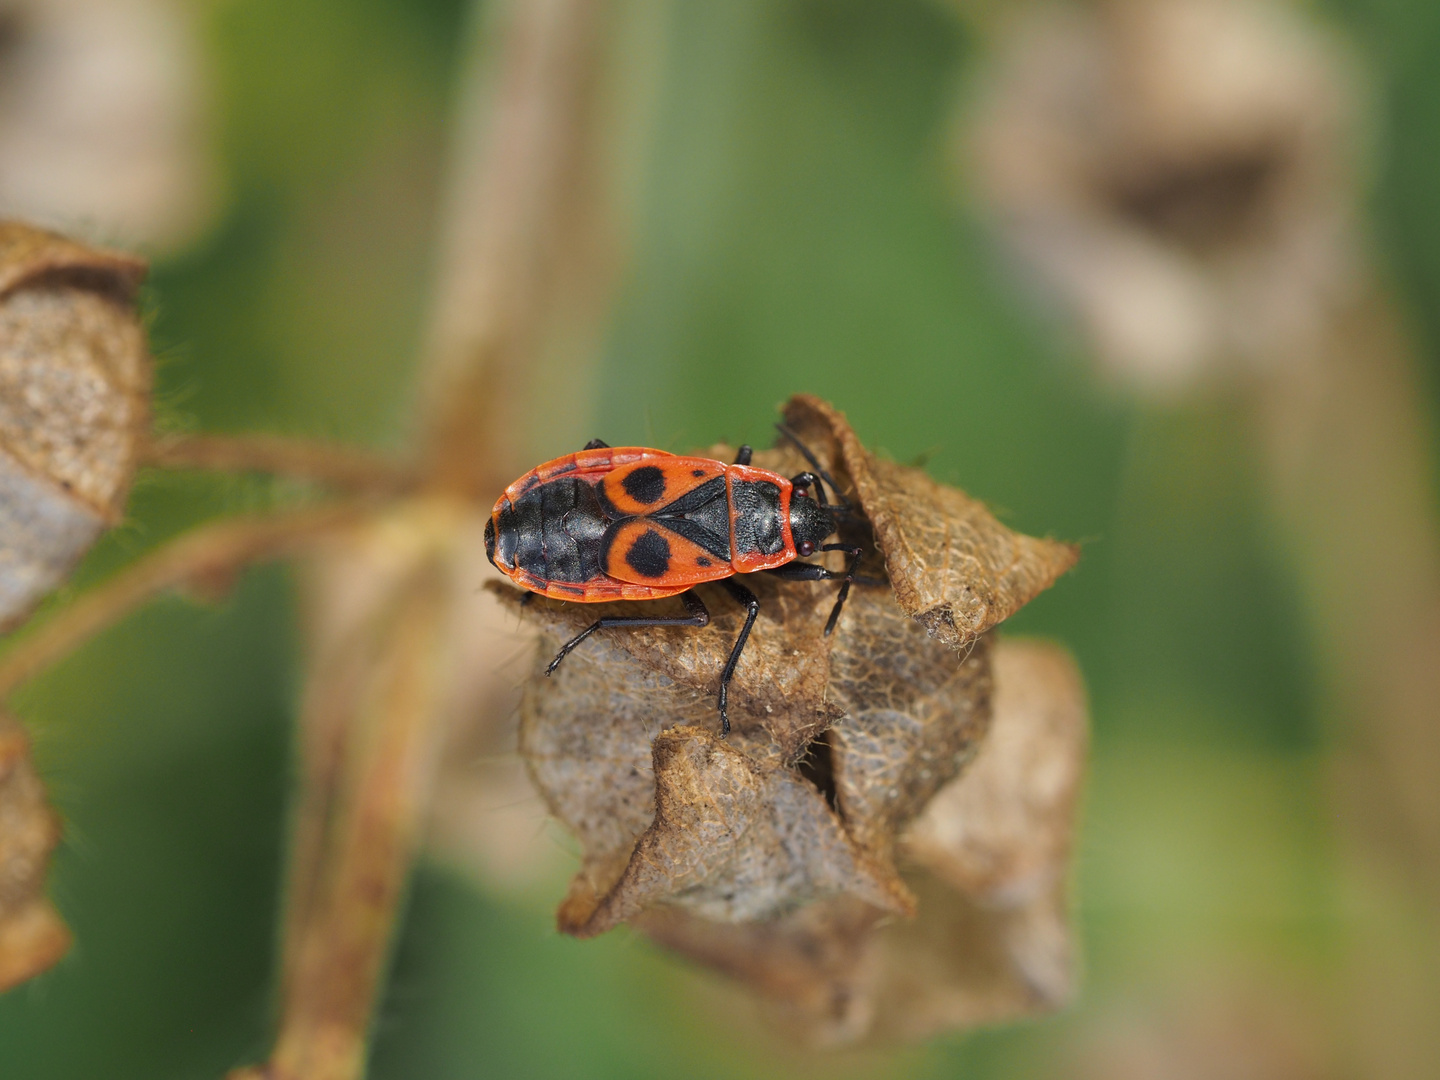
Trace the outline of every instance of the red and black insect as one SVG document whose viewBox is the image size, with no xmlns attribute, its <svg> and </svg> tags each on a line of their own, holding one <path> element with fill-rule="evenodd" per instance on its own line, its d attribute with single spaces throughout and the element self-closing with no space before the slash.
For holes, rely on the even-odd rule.
<svg viewBox="0 0 1440 1080">
<path fill-rule="evenodd" d="M 728 687 L 759 610 L 758 598 L 733 576 L 762 571 L 793 580 L 839 580 L 843 582 L 824 631 L 828 636 L 837 622 L 863 552 L 856 546 L 822 542 L 837 531 L 836 516 L 850 509 L 812 453 L 787 428 L 777 425 L 800 449 L 815 470 L 789 478 L 750 465 L 751 447 L 741 446 L 734 464 L 637 447 L 615 448 L 595 439 L 581 451 L 545 463 L 512 483 L 497 502 L 484 532 L 486 554 L 494 565 L 524 589 L 553 598 L 588 603 L 681 597 L 687 614 L 672 616 L 610 616 L 599 620 L 563 646 L 545 672 L 551 675 L 567 654 L 594 632 L 612 627 L 706 626 L 710 614 L 692 586 L 717 580 L 748 612 L 722 673 L 718 701 L 723 735 L 728 734 Z M 844 551 L 851 557 L 843 574 L 796 560 L 824 551 Z M 828 501 L 823 476 L 838 501 Z"/>
</svg>

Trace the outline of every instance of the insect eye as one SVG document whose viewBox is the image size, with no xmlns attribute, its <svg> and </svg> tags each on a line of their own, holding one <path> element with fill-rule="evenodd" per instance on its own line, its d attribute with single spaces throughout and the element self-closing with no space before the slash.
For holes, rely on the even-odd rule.
<svg viewBox="0 0 1440 1080">
<path fill-rule="evenodd" d="M 816 549 L 816 545 L 812 541 L 804 540 L 797 545 L 797 550 L 800 556 L 807 557 L 813 554 Z"/>
</svg>

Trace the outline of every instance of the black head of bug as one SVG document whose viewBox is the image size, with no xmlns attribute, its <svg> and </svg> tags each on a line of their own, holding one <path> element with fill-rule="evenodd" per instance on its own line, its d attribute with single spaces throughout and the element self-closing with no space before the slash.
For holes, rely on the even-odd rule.
<svg viewBox="0 0 1440 1080">
<path fill-rule="evenodd" d="M 789 519 L 792 537 L 797 551 L 802 557 L 812 554 L 818 549 L 825 538 L 836 531 L 836 523 L 832 513 L 815 499 L 797 494 L 791 499 Z"/>
<path fill-rule="evenodd" d="M 484 541 L 485 551 L 488 559 L 492 565 L 496 565 L 495 558 L 496 534 L 494 521 L 493 517 L 487 520 L 484 530 Z"/>
</svg>

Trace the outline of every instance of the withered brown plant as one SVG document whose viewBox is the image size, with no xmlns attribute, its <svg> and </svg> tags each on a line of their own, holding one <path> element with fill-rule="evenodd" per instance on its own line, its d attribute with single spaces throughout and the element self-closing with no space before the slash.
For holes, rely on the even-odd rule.
<svg viewBox="0 0 1440 1080">
<path fill-rule="evenodd" d="M 273 513 L 206 523 L 23 626 L 0 656 L 0 699 L 162 591 L 221 595 L 242 569 L 265 558 L 294 560 L 305 615 L 306 677 L 297 717 L 298 782 L 284 907 L 277 1035 L 268 1063 L 234 1075 L 279 1080 L 346 1080 L 363 1074 L 373 1007 L 451 732 L 498 722 L 492 699 L 500 659 L 478 648 L 475 627 L 497 608 L 480 537 L 495 494 L 525 467 L 522 403 L 529 367 L 576 337 L 575 311 L 599 313 L 614 257 L 605 247 L 606 189 L 596 162 L 607 11 L 595 0 L 526 0 L 503 9 L 488 81 L 467 82 L 434 316 L 410 455 L 392 460 L 349 448 L 260 435 L 221 437 L 154 432 L 147 403 L 151 367 L 132 304 L 142 265 L 17 224 L 0 228 L 0 621 L 18 625 L 121 513 L 136 468 L 264 471 L 310 481 L 311 497 Z M 586 937 L 628 920 L 657 941 L 737 977 L 818 1041 L 917 1036 L 1053 1007 L 1068 998 L 1075 976 L 1064 889 L 1086 734 L 1083 688 L 1066 655 L 1053 646 L 995 642 L 993 628 L 1073 565 L 1074 548 L 1013 533 L 962 492 L 867 453 L 840 413 L 815 398 L 797 397 L 785 414 L 836 474 L 862 515 L 845 526 L 876 552 L 833 637 L 821 633 L 833 588 L 760 582 L 764 612 L 735 681 L 733 738 L 717 738 L 713 693 L 738 614 L 719 600 L 708 629 L 603 635 L 574 656 L 557 678 L 526 687 L 519 740 L 524 763 L 551 808 L 583 841 L 584 861 L 559 912 L 561 930 Z M 59 835 L 17 726 L 0 725 L 0 987 L 24 980 L 57 960 L 69 936 L 43 894 L 43 867 Z M 596 613 L 543 602 L 527 607 L 524 623 L 553 639 Z M 757 462 L 794 473 L 803 464 L 786 448 L 757 454 Z"/>
<path fill-rule="evenodd" d="M 611 635 L 574 654 L 553 680 L 537 670 L 522 703 L 520 752 L 552 811 L 580 837 L 585 858 L 557 915 L 561 930 L 585 938 L 630 920 L 656 940 L 741 980 L 778 1005 L 812 1042 L 920 1035 L 1053 1007 L 1069 998 L 1074 969 L 1063 888 L 1085 739 L 1083 691 L 1064 654 L 1050 646 L 995 644 L 990 631 L 1073 563 L 1073 548 L 1012 533 L 964 493 L 865 452 L 841 415 L 816 399 L 798 396 L 787 406 L 786 421 L 829 463 L 864 515 L 854 538 L 872 543 L 889 584 L 855 589 L 833 636 L 823 635 L 834 586 L 757 581 L 763 615 L 734 682 L 731 738 L 719 739 L 713 701 L 715 684 L 743 614 L 717 597 L 711 626 L 700 633 L 658 629 Z M 593 612 L 545 600 L 523 609 L 543 628 L 541 656 L 593 620 Z M 805 459 L 785 446 L 755 455 L 756 464 L 783 472 L 801 472 Z"/>
<path fill-rule="evenodd" d="M 1251 443 L 1277 540 L 1303 600 L 1335 741 L 1333 793 L 1350 887 L 1366 900 L 1354 906 L 1347 1018 L 1353 1054 L 1366 1076 L 1429 1076 L 1440 1050 L 1440 793 L 1440 662 L 1440 524 L 1431 451 L 1434 435 L 1405 318 L 1373 260 L 1363 209 L 1368 106 L 1359 64 L 1304 6 L 1277 0 L 1101 0 L 1013 5 L 984 13 L 960 0 L 991 37 L 988 69 L 966 111 L 964 173 L 979 210 L 1033 284 L 1067 311 L 1105 378 L 1153 402 L 1215 397 L 1235 403 L 1234 438 Z M 1405 986 L 1404 993 L 1377 995 L 1380 986 Z"/>
</svg>

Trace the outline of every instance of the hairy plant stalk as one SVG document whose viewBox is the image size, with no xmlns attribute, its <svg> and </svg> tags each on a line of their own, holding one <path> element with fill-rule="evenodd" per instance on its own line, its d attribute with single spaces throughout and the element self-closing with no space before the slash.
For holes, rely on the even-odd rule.
<svg viewBox="0 0 1440 1080">
<path fill-rule="evenodd" d="M 1440 1003 L 1440 744 L 1440 523 L 1437 517 L 1428 430 L 1412 347 L 1389 299 L 1375 287 L 1338 315 L 1323 348 L 1291 377 L 1266 383 L 1256 408 L 1277 520 L 1303 588 L 1332 714 L 1340 721 L 1337 790 L 1343 839 L 1366 896 L 1356 903 L 1362 938 L 1354 952 L 1360 972 L 1352 994 L 1367 1074 L 1388 1077 L 1422 1077 L 1440 1057 L 1440 1033 L 1432 1022 Z M 1375 984 L 1399 979 L 1410 989 L 1379 994 Z"/>
<path fill-rule="evenodd" d="M 512 0 L 496 7 L 490 17 L 499 28 L 500 53 L 475 67 L 462 88 L 459 141 L 455 150 L 429 347 L 430 364 L 424 380 L 420 432 L 426 475 L 432 486 L 485 501 L 523 469 L 529 375 L 547 318 L 556 311 L 553 285 L 565 246 L 573 241 L 584 189 L 593 87 L 603 9 L 601 0 Z"/>
<path fill-rule="evenodd" d="M 344 716 L 344 750 L 335 784 L 336 806 L 327 819 L 309 889 L 292 923 L 294 938 L 288 941 L 282 1024 L 269 1066 L 234 1075 L 272 1080 L 349 1080 L 363 1074 L 371 1014 L 383 974 L 425 807 L 424 800 L 440 740 L 436 718 L 447 592 L 439 563 L 432 553 L 404 580 L 378 651 L 378 666 L 371 670 Z"/>
<path fill-rule="evenodd" d="M 144 450 L 142 464 L 173 470 L 242 471 L 266 473 L 317 482 L 343 490 L 386 493 L 402 490 L 413 481 L 413 473 L 392 460 L 349 446 L 310 440 L 260 434 L 225 436 L 199 434 L 156 437 Z"/>
<path fill-rule="evenodd" d="M 584 175 L 591 75 L 597 54 L 598 0 L 514 0 L 491 11 L 496 51 L 464 79 L 452 176 L 441 232 L 443 247 L 418 427 L 420 484 L 428 493 L 347 534 L 302 576 L 313 642 L 300 734 L 302 764 L 287 883 L 280 1032 L 268 1067 L 238 1076 L 348 1080 L 364 1072 L 369 1023 L 432 790 L 434 765 L 461 683 L 486 656 L 440 659 L 452 612 L 474 593 L 484 561 L 474 516 L 522 466 L 519 458 L 530 367 L 555 310 L 553 263 L 572 241 L 576 207 L 586 203 Z M 436 568 L 448 559 L 450 578 Z"/>
<path fill-rule="evenodd" d="M 171 589 L 188 587 L 211 592 L 217 584 L 228 584 L 239 571 L 258 561 L 292 555 L 323 536 L 355 523 L 367 511 L 357 505 L 335 504 L 262 517 L 226 520 L 198 527 L 137 560 L 54 613 L 0 657 L 0 702 L 17 688 L 159 594 Z"/>
<path fill-rule="evenodd" d="M 319 897 L 327 837 L 336 825 L 347 760 L 356 753 L 353 743 L 364 735 L 355 728 L 370 675 L 383 661 L 392 637 L 386 632 L 406 600 L 402 592 L 411 582 L 414 566 L 406 566 L 400 576 L 384 575 L 377 589 L 364 599 L 365 608 L 343 626 L 315 626 L 315 612 L 310 613 L 312 649 L 298 723 L 296 746 L 300 778 L 292 816 L 284 917 L 281 938 L 286 947 L 281 983 L 287 986 L 294 980 L 301 956 L 295 944 L 303 941 L 306 927 L 313 921 Z M 361 547 L 353 536 L 334 546 L 339 550 L 317 552 L 316 559 L 351 554 L 343 549 Z M 362 569 L 375 572 L 381 569 L 371 564 Z"/>
</svg>

